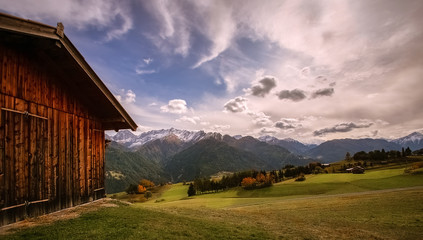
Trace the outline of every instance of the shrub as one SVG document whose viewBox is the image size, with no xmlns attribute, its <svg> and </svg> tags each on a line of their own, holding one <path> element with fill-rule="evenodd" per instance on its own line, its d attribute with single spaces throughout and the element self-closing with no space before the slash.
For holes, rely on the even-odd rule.
<svg viewBox="0 0 423 240">
<path fill-rule="evenodd" d="M 132 185 L 131 183 L 125 191 L 126 193 L 131 194 L 136 194 L 138 191 L 138 186 L 133 184 Z"/>
<path fill-rule="evenodd" d="M 305 174 L 302 174 L 296 178 L 295 181 L 305 181 L 306 179 L 304 175 Z"/>
<path fill-rule="evenodd" d="M 144 195 L 144 196 L 147 200 L 152 197 L 152 192 L 150 191 L 146 191 Z"/>
<path fill-rule="evenodd" d="M 423 167 L 423 162 L 416 162 L 418 163 L 414 163 L 412 166 L 412 169 L 416 169 L 421 168 Z"/>
</svg>

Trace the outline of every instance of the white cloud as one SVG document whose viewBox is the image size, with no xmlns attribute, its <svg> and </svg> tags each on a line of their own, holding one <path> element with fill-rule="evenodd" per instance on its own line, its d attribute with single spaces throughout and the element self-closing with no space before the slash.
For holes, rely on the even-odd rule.
<svg viewBox="0 0 423 240">
<path fill-rule="evenodd" d="M 248 110 L 247 103 L 247 99 L 246 99 L 243 97 L 237 97 L 234 99 L 232 99 L 227 102 L 224 104 L 224 108 L 226 112 L 231 112 L 235 113 L 239 112 L 243 112 Z"/>
<path fill-rule="evenodd" d="M 148 65 L 152 62 L 153 62 L 153 59 L 151 58 L 147 58 L 142 60 Z"/>
<path fill-rule="evenodd" d="M 156 33 L 146 33 L 146 36 L 150 38 L 153 44 L 155 44 L 161 51 L 173 54 L 178 54 L 184 57 L 187 56 L 191 47 L 190 36 L 190 22 L 183 13 L 184 6 L 181 2 L 169 1 L 147 1 L 143 3 L 149 9 L 149 13 L 153 15 L 159 24 L 158 35 Z"/>
<path fill-rule="evenodd" d="M 206 126 L 210 125 L 210 122 L 200 122 L 200 125 Z"/>
<path fill-rule="evenodd" d="M 115 95 L 116 98 L 119 102 L 127 104 L 134 103 L 136 102 L 136 95 L 133 91 L 129 89 L 130 90 L 125 91 L 125 89 L 121 89 L 119 92 L 121 93 Z"/>
<path fill-rule="evenodd" d="M 261 128 L 259 131 L 259 134 L 260 136 L 265 135 L 273 135 L 277 133 L 278 132 L 275 128 L 263 127 L 265 128 Z"/>
<path fill-rule="evenodd" d="M 74 27 L 80 29 L 85 29 L 89 27 L 93 27 L 101 31 L 106 31 L 105 40 L 109 41 L 120 37 L 133 28 L 133 21 L 129 10 L 129 6 L 125 3 L 117 2 L 113 0 L 106 0 L 102 1 L 94 0 L 79 1 L 69 0 L 63 0 L 59 1 L 53 0 L 40 0 L 36 1 L 26 0 L 14 1 L 0 0 L 0 4 L 2 9 L 24 18 L 45 22 L 63 22 L 65 29 L 65 33 L 67 27 Z"/>
<path fill-rule="evenodd" d="M 136 74 L 140 75 L 149 74 L 156 73 L 156 71 L 154 70 L 145 70 L 137 68 L 135 70 Z"/>
<path fill-rule="evenodd" d="M 193 124 L 197 124 L 197 122 L 199 122 L 201 120 L 200 117 L 195 116 L 193 117 L 182 116 L 181 118 L 174 120 L 177 122 L 189 122 Z"/>
<path fill-rule="evenodd" d="M 135 132 L 133 132 L 134 134 L 139 135 L 144 132 L 150 131 L 154 129 L 151 127 L 145 126 L 141 124 L 137 124 L 138 126 L 138 127 Z"/>
<path fill-rule="evenodd" d="M 252 112 L 247 113 L 254 118 L 253 119 L 252 122 L 256 125 L 261 126 L 265 126 L 270 125 L 274 122 L 271 121 L 271 116 L 264 114 L 266 113 L 260 112 L 256 113 Z"/>
<path fill-rule="evenodd" d="M 231 128 L 231 125 L 221 125 L 217 124 L 212 126 L 211 126 L 210 130 L 214 132 L 221 132 L 227 130 Z"/>
<path fill-rule="evenodd" d="M 236 22 L 232 18 L 232 8 L 228 7 L 226 1 L 213 1 L 209 2 L 203 1 L 194 1 L 203 18 L 202 25 L 199 29 L 208 39 L 212 41 L 212 43 L 206 54 L 200 58 L 193 68 L 197 68 L 203 64 L 212 60 L 219 56 L 222 52 L 226 50 L 230 45 L 235 32 L 236 26 Z"/>
<path fill-rule="evenodd" d="M 160 107 L 161 112 L 166 112 L 178 114 L 182 114 L 187 112 L 187 110 L 188 110 L 186 101 L 181 99 L 172 99 L 174 100 L 170 100 L 167 105 L 164 105 Z"/>
</svg>

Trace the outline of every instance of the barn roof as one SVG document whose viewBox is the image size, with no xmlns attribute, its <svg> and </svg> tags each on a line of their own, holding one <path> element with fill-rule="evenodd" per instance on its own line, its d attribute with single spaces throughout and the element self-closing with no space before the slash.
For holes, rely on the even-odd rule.
<svg viewBox="0 0 423 240">
<path fill-rule="evenodd" d="M 137 125 L 118 101 L 85 60 L 84 58 L 64 33 L 62 24 L 58 23 L 57 28 L 37 22 L 20 18 L 6 14 L 0 12 L 0 38 L 9 37 L 13 43 L 26 48 L 34 48 L 38 50 L 38 57 L 43 58 L 43 63 L 50 64 L 55 71 L 60 73 L 65 76 L 64 81 L 68 81 L 68 85 L 79 95 L 87 106 L 100 118 L 103 123 L 105 130 L 129 129 L 136 130 Z"/>
</svg>

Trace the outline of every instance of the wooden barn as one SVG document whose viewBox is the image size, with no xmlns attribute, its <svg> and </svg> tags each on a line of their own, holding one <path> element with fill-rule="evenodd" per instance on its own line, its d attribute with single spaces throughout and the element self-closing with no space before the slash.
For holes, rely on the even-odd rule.
<svg viewBox="0 0 423 240">
<path fill-rule="evenodd" d="M 36 216 L 81 204 L 104 197 L 105 130 L 136 129 L 135 123 L 65 35 L 61 23 L 54 27 L 0 13 L 0 191 L 0 226 L 23 219 L 28 216 Z"/>
</svg>

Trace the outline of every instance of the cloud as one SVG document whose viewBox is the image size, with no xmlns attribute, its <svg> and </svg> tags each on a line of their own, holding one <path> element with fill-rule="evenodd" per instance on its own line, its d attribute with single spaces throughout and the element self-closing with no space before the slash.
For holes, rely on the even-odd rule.
<svg viewBox="0 0 423 240">
<path fill-rule="evenodd" d="M 314 131 L 313 134 L 315 136 L 323 136 L 329 133 L 344 132 L 349 132 L 353 130 L 354 129 L 363 128 L 367 128 L 373 125 L 373 123 L 364 123 L 356 124 L 352 122 L 348 123 L 344 123 L 336 124 L 335 126 Z"/>
<path fill-rule="evenodd" d="M 225 103 L 224 106 L 225 111 L 230 112 L 236 113 L 239 112 L 243 112 L 248 110 L 247 103 L 247 99 L 246 99 L 242 97 L 237 97 L 234 99 L 232 99 Z"/>
<path fill-rule="evenodd" d="M 177 122 L 189 122 L 193 124 L 197 124 L 197 122 L 201 120 L 200 119 L 199 117 L 190 117 L 184 116 L 180 118 L 175 120 Z"/>
<path fill-rule="evenodd" d="M 271 117 L 271 116 L 264 114 L 266 113 L 261 112 L 255 113 L 251 112 L 247 113 L 254 118 L 253 121 L 254 124 L 260 126 L 264 126 L 272 124 Z"/>
<path fill-rule="evenodd" d="M 121 89 L 120 92 L 120 94 L 115 95 L 116 98 L 119 102 L 128 104 L 131 103 L 135 103 L 136 99 L 136 94 L 131 90 L 129 90 L 125 91 L 125 89 Z"/>
<path fill-rule="evenodd" d="M 280 91 L 277 95 L 281 100 L 284 99 L 288 99 L 293 101 L 296 102 L 303 100 L 306 98 L 305 92 L 303 90 L 297 89 L 293 89 L 295 90 L 284 90 Z"/>
<path fill-rule="evenodd" d="M 311 98 L 316 98 L 326 96 L 332 96 L 334 93 L 334 88 L 323 88 L 325 89 L 320 89 L 313 92 Z"/>
<path fill-rule="evenodd" d="M 229 47 L 235 34 L 236 28 L 236 22 L 233 18 L 233 9 L 227 5 L 226 1 L 215 1 L 207 3 L 204 3 L 200 1 L 193 1 L 196 9 L 201 15 L 202 20 L 199 21 L 200 24 L 197 29 L 212 42 L 208 48 L 206 53 L 194 64 L 193 68 L 197 68 L 206 63 L 213 60 L 217 57 Z"/>
<path fill-rule="evenodd" d="M 141 124 L 137 124 L 138 127 L 135 132 L 132 132 L 137 135 L 138 135 L 144 132 L 146 132 L 154 129 L 152 127 L 144 126 Z"/>
<path fill-rule="evenodd" d="M 147 58 L 142 60 L 148 65 L 152 62 L 153 62 L 153 59 L 151 58 Z"/>
<path fill-rule="evenodd" d="M 283 118 L 279 121 L 275 122 L 274 127 L 281 129 L 285 129 L 283 130 L 289 129 L 293 129 L 297 128 L 302 127 L 302 126 L 299 121 L 299 120 L 291 118 Z"/>
<path fill-rule="evenodd" d="M 156 71 L 154 70 L 144 70 L 137 68 L 135 70 L 136 74 L 140 75 L 149 74 L 156 73 Z"/>
<path fill-rule="evenodd" d="M 132 29 L 133 25 L 133 21 L 130 12 L 130 8 L 128 4 L 123 3 L 112 0 L 106 0 L 102 1 L 92 0 L 83 1 L 65 0 L 58 1 L 52 0 L 41 0 L 37 1 L 25 0 L 20 1 L 7 1 L 7 4 L 2 4 L 2 9 L 24 18 L 45 22 L 63 22 L 65 29 L 65 33 L 67 27 L 73 27 L 79 29 L 86 29 L 90 27 L 106 32 L 105 40 L 109 41 L 114 39 L 118 39 Z"/>
<path fill-rule="evenodd" d="M 182 114 L 187 112 L 187 110 L 188 110 L 186 101 L 181 99 L 172 99 L 174 100 L 170 100 L 167 105 L 164 105 L 160 107 L 161 112 L 167 112 L 177 114 Z"/>
<path fill-rule="evenodd" d="M 189 3 L 185 3 L 172 1 L 143 1 L 144 6 L 157 22 L 159 28 L 155 28 L 153 33 L 145 33 L 145 36 L 150 39 L 153 44 L 160 50 L 165 53 L 181 55 L 181 56 L 186 57 L 191 49 L 191 42 L 190 23 L 185 14 L 184 10 Z"/>
<path fill-rule="evenodd" d="M 229 125 L 223 125 L 215 124 L 217 125 L 213 125 L 210 129 L 212 130 L 210 131 L 217 132 L 222 132 L 223 130 L 227 130 L 231 128 L 231 126 Z"/>
<path fill-rule="evenodd" d="M 317 81 L 321 83 L 323 83 L 327 81 L 327 78 L 324 76 L 320 75 L 315 78 L 316 80 Z"/>
<path fill-rule="evenodd" d="M 376 137 L 378 135 L 379 131 L 380 130 L 375 130 L 371 132 L 372 136 L 372 137 Z"/>
<path fill-rule="evenodd" d="M 259 134 L 262 135 L 270 135 L 268 134 L 272 135 L 277 133 L 278 132 L 274 129 L 272 128 L 261 128 Z"/>
<path fill-rule="evenodd" d="M 262 78 L 264 79 L 259 80 L 258 84 L 257 84 L 253 86 L 249 89 L 246 90 L 252 94 L 252 95 L 260 97 L 263 97 L 271 91 L 271 89 L 275 88 L 276 86 L 276 81 L 274 77 L 269 76 L 267 77 Z"/>
</svg>

